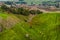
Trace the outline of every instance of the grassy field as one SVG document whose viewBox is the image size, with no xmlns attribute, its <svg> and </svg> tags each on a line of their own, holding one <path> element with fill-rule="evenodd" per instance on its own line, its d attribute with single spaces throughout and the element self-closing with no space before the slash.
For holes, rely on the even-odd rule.
<svg viewBox="0 0 60 40">
<path fill-rule="evenodd" d="M 40 14 L 35 16 L 31 21 L 31 22 L 28 23 L 28 22 L 24 22 L 24 18 L 26 18 L 27 19 L 27 17 L 20 18 L 22 17 L 21 15 L 20 16 L 12 15 L 12 14 L 0 14 L 0 17 L 1 17 L 3 18 L 6 19 L 6 17 L 9 17 L 9 15 L 11 16 L 15 16 L 13 17 L 14 20 L 17 20 L 17 19 L 14 19 L 14 18 L 18 18 L 18 20 L 20 20 L 20 21 L 18 21 L 18 23 L 16 23 L 15 21 L 14 22 L 15 22 L 15 25 L 12 26 L 10 29 L 6 29 L 4 28 L 4 30 L 2 32 L 0 32 L 0 40 L 60 40 L 60 14 L 59 13 L 51 13 L 51 14 L 50 13 L 47 13 L 47 14 Z M 26 37 L 26 34 L 28 34 L 30 36 Z M 12 17 L 11 17 L 12 18 Z"/>
</svg>

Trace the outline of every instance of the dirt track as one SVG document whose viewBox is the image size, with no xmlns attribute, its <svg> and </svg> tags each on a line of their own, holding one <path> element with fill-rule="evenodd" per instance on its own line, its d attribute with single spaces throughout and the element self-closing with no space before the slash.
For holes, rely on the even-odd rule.
<svg viewBox="0 0 60 40">
<path fill-rule="evenodd" d="M 38 9 L 41 11 L 45 13 L 52 13 L 50 12 L 54 13 L 57 12 L 55 13 L 60 13 L 60 11 L 48 11 L 47 9 L 47 11 L 43 9 Z"/>
</svg>

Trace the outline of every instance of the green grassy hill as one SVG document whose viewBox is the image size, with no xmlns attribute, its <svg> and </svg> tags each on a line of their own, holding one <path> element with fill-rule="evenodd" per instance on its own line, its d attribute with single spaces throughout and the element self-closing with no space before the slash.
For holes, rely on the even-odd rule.
<svg viewBox="0 0 60 40">
<path fill-rule="evenodd" d="M 11 19 L 7 22 L 13 23 L 15 22 L 15 24 L 13 24 L 13 26 L 12 27 L 8 29 L 8 26 L 7 29 L 2 25 L 4 29 L 1 33 L 0 31 L 0 40 L 60 40 L 60 14 L 56 13 L 51 13 L 53 14 L 48 13 L 50 14 L 40 14 L 35 16 L 31 21 L 32 22 L 27 23 L 29 22 L 23 22 L 25 21 L 21 18 L 22 16 L 21 15 L 17 17 L 16 15 L 10 14 L 0 14 L 0 18 L 1 17 L 6 20 L 7 18 L 7 17 L 11 16 L 11 17 L 14 21 L 11 20 Z M 28 37 L 26 37 L 26 34 L 28 34 Z M 16 21 L 17 19 L 17 23 Z M 12 22 L 10 22 L 10 21 L 11 21 Z M 9 24 L 8 23 L 8 25 L 9 25 Z"/>
</svg>

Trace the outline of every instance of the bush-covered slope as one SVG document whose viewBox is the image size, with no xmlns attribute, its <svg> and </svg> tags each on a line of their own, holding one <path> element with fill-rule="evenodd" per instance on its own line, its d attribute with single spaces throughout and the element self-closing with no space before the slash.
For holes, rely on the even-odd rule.
<svg viewBox="0 0 60 40">
<path fill-rule="evenodd" d="M 21 21 L 17 23 L 11 28 L 10 29 L 5 29 L 3 32 L 0 32 L 0 40 L 60 40 L 60 14 L 54 13 L 54 14 L 41 14 L 34 17 L 33 19 L 31 20 L 31 22 L 27 23 L 28 22 Z M 14 18 L 14 20 L 17 20 Z M 1 16 L 2 18 L 3 16 Z M 4 14 L 3 14 L 4 15 Z M 5 14 L 6 15 L 6 14 Z M 13 16 L 13 15 L 12 16 Z M 16 17 L 16 16 L 15 16 Z M 4 17 L 5 18 L 5 17 Z M 20 18 L 19 19 L 20 19 Z"/>
</svg>

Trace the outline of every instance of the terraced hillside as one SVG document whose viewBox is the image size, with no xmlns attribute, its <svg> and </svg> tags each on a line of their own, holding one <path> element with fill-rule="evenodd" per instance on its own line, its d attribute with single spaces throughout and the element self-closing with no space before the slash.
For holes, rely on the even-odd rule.
<svg viewBox="0 0 60 40">
<path fill-rule="evenodd" d="M 1 26 L 0 31 L 1 29 L 0 36 L 0 40 L 60 40 L 60 14 L 56 13 L 50 13 L 52 14 L 48 13 L 50 14 L 46 13 L 48 14 L 41 14 L 37 15 L 29 22 L 23 22 L 25 21 L 21 18 L 20 17 L 22 16 L 17 17 L 16 15 L 10 14 L 0 14 L 0 22 L 1 20 L 0 24 L 1 24 L 0 28 Z M 6 23 L 8 23 L 8 26 L 5 26 Z M 5 24 L 4 22 L 5 20 Z M 8 21 L 7 22 L 7 20 L 8 20 Z M 2 21 L 3 21 L 3 22 L 2 23 Z M 11 24 L 10 25 L 10 23 L 11 23 Z M 4 25 L 4 26 L 3 27 L 3 25 Z M 11 27 L 11 28 L 10 29 L 10 27 Z M 3 30 L 2 31 L 2 29 L 3 29 Z"/>
</svg>

